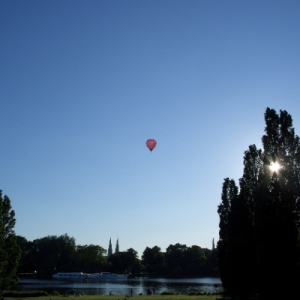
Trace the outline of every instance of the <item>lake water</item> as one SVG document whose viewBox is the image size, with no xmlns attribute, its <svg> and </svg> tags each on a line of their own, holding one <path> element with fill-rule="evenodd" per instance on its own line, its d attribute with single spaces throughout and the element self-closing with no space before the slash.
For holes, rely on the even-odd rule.
<svg viewBox="0 0 300 300">
<path fill-rule="evenodd" d="M 44 280 L 25 278 L 21 278 L 16 287 L 19 290 L 43 290 L 50 293 L 56 291 L 62 294 L 68 294 L 72 289 L 76 295 L 81 293 L 88 294 L 108 295 L 111 292 L 116 295 L 125 295 L 130 294 L 130 290 L 131 288 L 134 294 L 146 294 L 147 289 L 155 290 L 155 294 L 160 294 L 164 291 L 171 291 L 183 294 L 186 294 L 193 291 L 198 292 L 214 292 L 222 289 L 220 278 L 204 277 L 202 278 L 168 279 L 164 278 L 144 278 L 121 280 L 85 280 L 77 281 L 53 279 Z"/>
</svg>

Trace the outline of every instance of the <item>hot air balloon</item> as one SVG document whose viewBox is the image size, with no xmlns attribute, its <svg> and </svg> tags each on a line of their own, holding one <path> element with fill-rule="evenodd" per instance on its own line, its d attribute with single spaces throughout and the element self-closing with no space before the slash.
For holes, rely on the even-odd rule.
<svg viewBox="0 0 300 300">
<path fill-rule="evenodd" d="M 155 147 L 157 143 L 156 142 L 154 139 L 148 139 L 146 142 L 146 144 L 150 151 L 152 151 Z"/>
</svg>

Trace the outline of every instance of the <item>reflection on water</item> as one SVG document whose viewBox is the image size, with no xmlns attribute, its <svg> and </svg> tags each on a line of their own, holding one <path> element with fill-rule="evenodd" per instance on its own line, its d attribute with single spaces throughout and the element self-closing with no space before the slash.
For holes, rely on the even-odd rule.
<svg viewBox="0 0 300 300">
<path fill-rule="evenodd" d="M 132 289 L 134 294 L 139 294 L 141 293 L 146 294 L 147 289 L 155 290 L 155 294 L 160 294 L 164 291 L 171 291 L 183 294 L 186 294 L 193 291 L 198 292 L 213 292 L 221 289 L 221 282 L 219 278 L 205 277 L 207 278 L 193 278 L 177 279 L 155 278 L 144 278 L 123 280 L 119 281 L 107 280 L 85 280 L 77 281 L 53 279 L 49 280 L 29 279 L 21 278 L 16 287 L 19 290 L 44 290 L 50 293 L 57 291 L 62 294 L 66 294 L 73 290 L 77 294 L 83 293 L 86 294 L 97 294 L 101 295 L 105 294 L 107 295 L 111 292 L 117 295 L 125 295 L 130 293 L 130 289 Z"/>
</svg>

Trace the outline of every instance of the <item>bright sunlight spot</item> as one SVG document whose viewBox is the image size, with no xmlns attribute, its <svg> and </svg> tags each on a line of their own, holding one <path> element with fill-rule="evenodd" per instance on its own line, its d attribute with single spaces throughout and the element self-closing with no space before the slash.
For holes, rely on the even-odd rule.
<svg viewBox="0 0 300 300">
<path fill-rule="evenodd" d="M 272 172 L 276 172 L 280 169 L 280 165 L 276 162 L 270 164 L 270 168 Z"/>
</svg>

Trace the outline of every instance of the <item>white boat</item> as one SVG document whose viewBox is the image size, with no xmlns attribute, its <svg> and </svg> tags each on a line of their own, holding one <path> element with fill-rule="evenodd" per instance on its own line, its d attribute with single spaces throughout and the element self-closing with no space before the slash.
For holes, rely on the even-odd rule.
<svg viewBox="0 0 300 300">
<path fill-rule="evenodd" d="M 113 274 L 115 273 L 105 272 L 100 272 L 102 273 L 97 273 L 87 274 L 87 279 L 127 279 L 128 277 L 127 275 Z"/>
<path fill-rule="evenodd" d="M 59 272 L 57 273 L 52 275 L 52 278 L 55 279 L 83 279 L 87 277 L 87 274 L 80 272 Z"/>
</svg>

